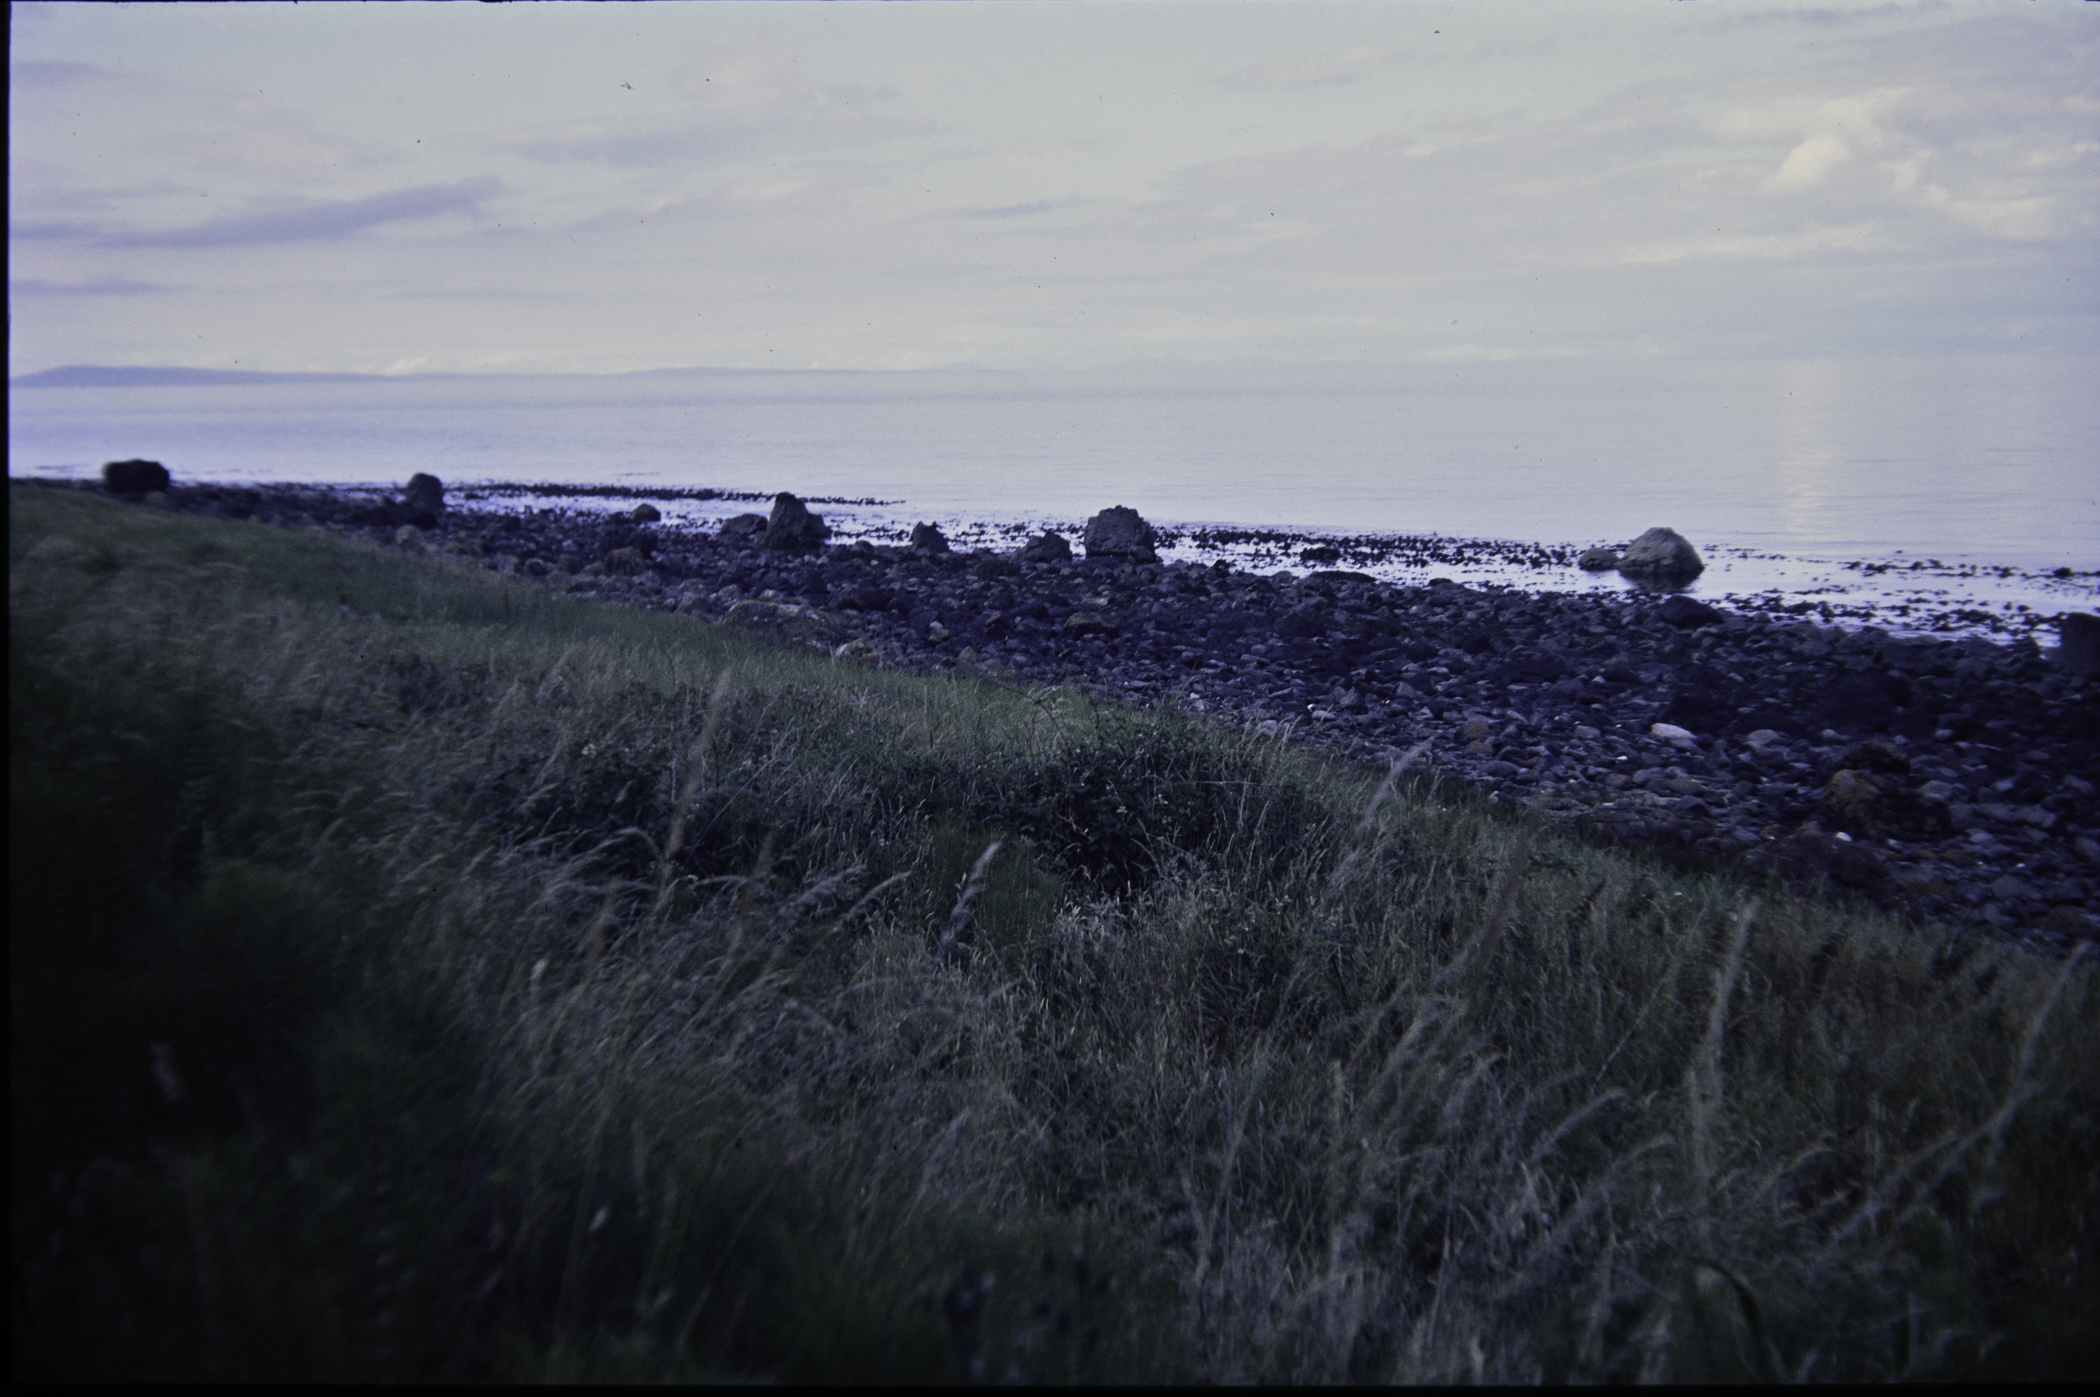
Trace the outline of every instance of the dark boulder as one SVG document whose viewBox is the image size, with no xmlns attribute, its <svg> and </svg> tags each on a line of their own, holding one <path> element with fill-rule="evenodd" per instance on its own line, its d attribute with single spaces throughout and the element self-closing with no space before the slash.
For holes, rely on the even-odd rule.
<svg viewBox="0 0 2100 1397">
<path fill-rule="evenodd" d="M 1320 608 L 1309 607 L 1288 612 L 1277 620 L 1275 630 L 1279 637 L 1287 639 L 1307 639 L 1316 638 L 1325 634 L 1329 625 L 1329 619 Z"/>
<path fill-rule="evenodd" d="M 601 537 L 601 556 L 614 550 L 631 549 L 646 557 L 653 555 L 658 543 L 651 531 L 638 527 L 623 516 L 615 516 L 605 527 Z"/>
<path fill-rule="evenodd" d="M 1040 563 L 1053 563 L 1070 561 L 1073 556 L 1069 543 L 1059 534 L 1047 530 L 1019 550 L 1018 556 L 1023 562 Z"/>
<path fill-rule="evenodd" d="M 830 530 L 821 517 L 810 512 L 799 498 L 788 492 L 781 492 L 776 496 L 761 543 L 766 550 L 786 552 L 812 552 L 818 550 L 830 535 Z"/>
<path fill-rule="evenodd" d="M 1657 613 L 1663 621 L 1680 628 L 1693 628 L 1716 624 L 1725 620 L 1725 613 L 1710 605 L 1683 595 L 1673 595 L 1664 600 L 1657 608 Z"/>
<path fill-rule="evenodd" d="M 1869 670 L 1848 675 L 1838 680 L 1811 712 L 1811 718 L 1839 731 L 1877 731 L 1887 729 L 1898 709 L 1907 704 L 1913 692 L 1908 682 L 1885 671 Z"/>
<path fill-rule="evenodd" d="M 1633 542 L 1619 560 L 1618 570 L 1622 576 L 1655 586 L 1669 587 L 1687 584 L 1703 572 L 1703 562 L 1691 543 L 1673 530 L 1665 527 L 1656 527 L 1646 531 Z"/>
<path fill-rule="evenodd" d="M 927 554 L 945 554 L 951 551 L 949 543 L 938 526 L 930 523 L 918 523 L 911 529 L 909 544 L 911 551 Z"/>
<path fill-rule="evenodd" d="M 1850 832 L 1874 839 L 1938 840 L 1953 832 L 1950 808 L 1908 786 L 1897 774 L 1866 769 L 1846 768 L 1834 773 L 1821 793 L 1825 815 L 1830 822 Z"/>
<path fill-rule="evenodd" d="M 160 462 L 135 459 L 107 462 L 102 469 L 103 486 L 109 493 L 127 496 L 142 496 L 150 493 L 167 491 L 171 483 L 170 474 Z"/>
<path fill-rule="evenodd" d="M 1139 563 L 1155 563 L 1159 561 L 1154 545 L 1155 537 L 1152 527 L 1134 510 L 1121 505 L 1100 511 L 1088 521 L 1082 538 L 1087 557 Z"/>
<path fill-rule="evenodd" d="M 1562 656 L 1546 651 L 1533 651 L 1515 655 L 1502 666 L 1495 677 L 1505 683 L 1525 683 L 1557 680 L 1569 674 L 1569 664 Z"/>
<path fill-rule="evenodd" d="M 1578 560 L 1578 566 L 1585 571 L 1598 572 L 1614 571 L 1619 567 L 1621 559 L 1618 553 L 1606 547 L 1594 547 L 1585 551 Z"/>
<path fill-rule="evenodd" d="M 401 504 L 407 515 L 407 522 L 426 528 L 433 526 L 445 510 L 444 487 L 440 479 L 427 473 L 417 473 L 411 476 L 404 489 Z"/>
<path fill-rule="evenodd" d="M 1714 733 L 1732 725 L 1739 716 L 1728 695 L 1722 691 L 1699 683 L 1680 683 L 1673 690 L 1670 702 L 1657 721 L 1685 728 L 1696 733 Z"/>
<path fill-rule="evenodd" d="M 2069 612 L 2058 618 L 2061 641 L 2058 655 L 2063 668 L 2069 673 L 2082 675 L 2100 673 L 2100 617 L 2090 613 Z"/>
<path fill-rule="evenodd" d="M 1331 565 L 1339 562 L 1342 554 L 1338 548 L 1328 545 L 1315 545 L 1303 549 L 1299 556 L 1302 563 L 1309 565 Z"/>
<path fill-rule="evenodd" d="M 726 542 L 745 545 L 762 540 L 768 528 L 767 517 L 753 513 L 745 513 L 724 520 L 719 529 L 719 537 Z"/>
<path fill-rule="evenodd" d="M 1763 730 L 1774 731 L 1790 738 L 1802 738 L 1809 735 L 1806 726 L 1790 711 L 1754 706 L 1750 712 L 1738 714 L 1729 724 L 1727 731 L 1734 735 L 1743 735 Z"/>
<path fill-rule="evenodd" d="M 1806 829 L 1790 837 L 1775 841 L 1755 851 L 1747 862 L 1754 871 L 1769 869 L 1796 880 L 1812 882 L 1831 882 L 1872 895 L 1889 896 L 1900 893 L 1900 886 L 1877 854 L 1870 848 L 1812 829 Z"/>
<path fill-rule="evenodd" d="M 653 505 L 645 502 L 636 506 L 630 517 L 637 524 L 653 523 L 658 522 L 663 518 L 659 509 Z"/>
<path fill-rule="evenodd" d="M 1869 739 L 1853 745 L 1840 755 L 1833 767 L 1833 771 L 1855 771 L 1879 773 L 1891 775 L 1908 775 L 1912 769 L 1911 760 L 1903 751 L 1891 744 L 1877 739 Z"/>
<path fill-rule="evenodd" d="M 889 607 L 890 595 L 871 583 L 861 582 L 847 585 L 832 593 L 830 603 L 831 609 L 867 612 L 881 611 Z"/>
</svg>

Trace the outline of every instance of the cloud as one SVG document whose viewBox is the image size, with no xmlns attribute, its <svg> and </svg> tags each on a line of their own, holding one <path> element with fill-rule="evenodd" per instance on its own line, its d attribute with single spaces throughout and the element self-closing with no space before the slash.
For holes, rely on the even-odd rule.
<svg viewBox="0 0 2100 1397">
<path fill-rule="evenodd" d="M 1879 226 L 1870 223 L 1838 227 L 1813 227 L 1796 231 L 1715 236 L 1631 247 L 1619 259 L 1627 265 L 1653 265 L 1705 259 L 1741 262 L 1788 261 L 1827 254 L 1883 252 L 1897 249 L 1901 245 Z"/>
<path fill-rule="evenodd" d="M 1028 218 L 1038 215 L 1075 209 L 1093 204 L 1095 201 L 1069 197 L 1021 204 L 967 207 L 943 212 L 930 217 L 983 220 L 1003 220 Z"/>
<path fill-rule="evenodd" d="M 10 296 L 133 296 L 165 293 L 178 289 L 162 283 L 145 282 L 122 276 L 107 276 L 88 282 L 70 283 L 31 278 L 9 280 L 8 287 Z"/>
<path fill-rule="evenodd" d="M 878 111 L 899 99 L 898 89 L 883 85 L 818 81 L 805 74 L 802 53 L 787 35 L 759 34 L 696 44 L 691 59 L 677 68 L 668 84 L 679 109 L 674 112 L 561 122 L 499 138 L 498 144 L 529 159 L 547 162 L 579 161 L 632 169 L 725 162 L 758 153 L 779 154 L 861 147 L 932 130 L 928 123 L 899 121 Z"/>
<path fill-rule="evenodd" d="M 348 201 L 315 201 L 299 207 L 264 214 L 227 217 L 184 228 L 152 232 L 107 234 L 97 239 L 104 247 L 200 249 L 308 242 L 341 238 L 385 223 L 431 217 L 454 212 L 470 212 L 502 189 L 502 182 L 492 176 L 400 190 Z M 32 231 L 27 236 L 65 236 L 61 233 Z M 57 230 L 79 225 L 46 225 Z M 23 230 L 11 230 L 14 236 L 25 236 Z"/>
<path fill-rule="evenodd" d="M 1346 51 L 1271 62 L 1252 66 L 1226 75 L 1221 81 L 1226 85 L 1239 88 L 1262 89 L 1341 85 L 1352 82 L 1395 61 L 1399 56 L 1395 51 L 1369 46 L 1360 46 Z"/>
<path fill-rule="evenodd" d="M 1779 169 L 1765 181 L 1764 188 L 1769 192 L 1793 192 L 1810 188 L 1821 182 L 1828 173 L 1851 156 L 1850 148 L 1840 139 L 1826 134 L 1818 134 L 1803 140 L 1790 151 Z"/>
</svg>

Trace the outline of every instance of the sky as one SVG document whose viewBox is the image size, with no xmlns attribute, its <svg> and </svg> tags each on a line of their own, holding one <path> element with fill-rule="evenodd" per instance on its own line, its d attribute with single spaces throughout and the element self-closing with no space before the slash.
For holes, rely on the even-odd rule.
<svg viewBox="0 0 2100 1397">
<path fill-rule="evenodd" d="M 664 368 L 1097 368 L 1150 362 L 1369 363 L 1554 358 L 1840 358 L 2100 352 L 2100 3 L 1759 3 L 1106 0 L 1101 3 L 12 5 L 9 142 L 9 374 L 80 364 L 351 372 L 605 373 Z"/>
</svg>

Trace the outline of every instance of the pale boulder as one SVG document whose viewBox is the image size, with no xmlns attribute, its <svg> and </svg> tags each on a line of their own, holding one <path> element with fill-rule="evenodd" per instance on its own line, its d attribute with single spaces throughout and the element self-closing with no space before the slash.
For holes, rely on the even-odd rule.
<svg viewBox="0 0 2100 1397">
<path fill-rule="evenodd" d="M 1620 574 L 1639 581 L 1667 586 L 1682 585 L 1698 577 L 1704 570 L 1703 562 L 1693 545 L 1680 534 L 1666 527 L 1656 527 L 1648 530 L 1637 538 L 1620 558 L 1617 567 Z"/>
</svg>

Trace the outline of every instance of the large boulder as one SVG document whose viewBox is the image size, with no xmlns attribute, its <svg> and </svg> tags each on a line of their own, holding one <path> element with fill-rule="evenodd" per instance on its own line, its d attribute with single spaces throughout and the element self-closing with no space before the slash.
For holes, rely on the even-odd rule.
<svg viewBox="0 0 2100 1397">
<path fill-rule="evenodd" d="M 445 510 L 444 487 L 440 479 L 427 473 L 417 473 L 410 478 L 403 491 L 402 504 L 409 517 L 408 522 L 427 528 L 435 524 Z"/>
<path fill-rule="evenodd" d="M 1618 561 L 1619 574 L 1637 581 L 1659 586 L 1678 586 L 1690 582 L 1703 572 L 1703 562 L 1691 543 L 1672 529 L 1657 526 L 1637 537 Z"/>
<path fill-rule="evenodd" d="M 1142 563 L 1158 563 L 1152 527 L 1134 510 L 1121 505 L 1100 511 L 1088 521 L 1082 538 L 1087 557 Z"/>
<path fill-rule="evenodd" d="M 2100 674 L 2100 617 L 2090 613 L 2068 612 L 2059 617 L 2061 644 L 2059 655 L 2063 668 L 2073 674 Z"/>
<path fill-rule="evenodd" d="M 821 517 L 810 512 L 799 498 L 788 492 L 781 492 L 776 496 L 760 545 L 768 550 L 790 552 L 815 552 L 831 534 Z"/>
<path fill-rule="evenodd" d="M 120 495 L 137 496 L 166 491 L 171 485 L 171 475 L 160 462 L 134 458 L 106 463 L 102 469 L 103 486 L 109 493 Z"/>
<path fill-rule="evenodd" d="M 1021 561 L 1035 563 L 1054 563 L 1070 561 L 1073 555 L 1069 543 L 1059 534 L 1047 530 L 1019 550 L 1018 556 Z"/>
</svg>

